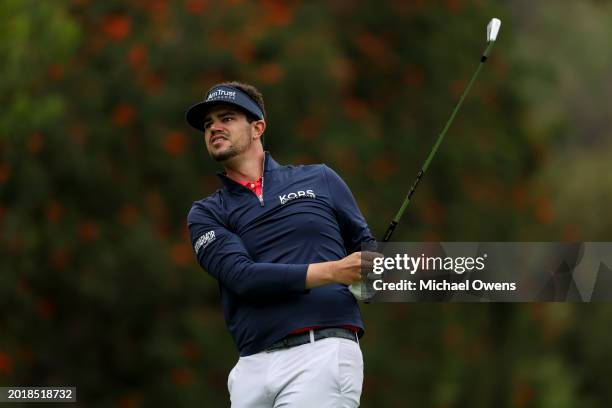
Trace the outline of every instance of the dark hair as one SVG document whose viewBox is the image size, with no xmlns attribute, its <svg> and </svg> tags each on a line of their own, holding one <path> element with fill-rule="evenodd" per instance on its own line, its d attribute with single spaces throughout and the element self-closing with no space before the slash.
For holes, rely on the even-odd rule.
<svg viewBox="0 0 612 408">
<path fill-rule="evenodd" d="M 248 84 L 236 81 L 229 82 L 225 82 L 218 84 L 214 85 L 207 93 L 214 88 L 220 86 L 226 86 L 236 88 L 245 93 L 254 101 L 261 110 L 265 118 L 267 115 L 265 111 L 263 96 L 259 90 L 255 86 Z M 246 115 L 249 123 L 250 123 L 259 119 L 249 112 L 244 111 Z"/>
</svg>

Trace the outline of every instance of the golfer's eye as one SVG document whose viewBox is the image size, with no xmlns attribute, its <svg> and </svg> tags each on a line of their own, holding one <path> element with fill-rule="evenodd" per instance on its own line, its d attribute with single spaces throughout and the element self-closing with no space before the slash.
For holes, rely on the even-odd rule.
<svg viewBox="0 0 612 408">
<path fill-rule="evenodd" d="M 228 122 L 234 119 L 231 117 L 226 117 L 221 120 L 225 123 L 229 123 Z"/>
<path fill-rule="evenodd" d="M 209 121 L 205 122 L 204 123 L 204 129 L 206 129 L 210 128 L 211 124 L 211 122 Z"/>
</svg>

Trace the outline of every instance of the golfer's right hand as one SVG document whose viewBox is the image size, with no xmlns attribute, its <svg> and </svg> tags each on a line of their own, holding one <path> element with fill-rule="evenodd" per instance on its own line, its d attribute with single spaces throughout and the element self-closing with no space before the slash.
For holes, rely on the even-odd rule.
<svg viewBox="0 0 612 408">
<path fill-rule="evenodd" d="M 332 279 L 337 283 L 341 283 L 347 285 L 357 282 L 361 280 L 361 268 L 362 252 L 355 252 L 338 261 L 337 260 L 334 266 Z"/>
<path fill-rule="evenodd" d="M 373 259 L 383 255 L 375 252 L 363 251 L 365 252 L 355 252 L 340 260 L 336 264 L 334 280 L 338 283 L 349 285 L 360 281 L 362 277 L 362 267 L 364 271 L 366 271 L 371 269 L 373 265 Z"/>
<path fill-rule="evenodd" d="M 305 287 L 308 289 L 317 287 L 332 283 L 339 283 L 347 285 L 361 281 L 361 273 L 362 267 L 371 269 L 373 263 L 373 259 L 383 255 L 372 252 L 355 252 L 339 260 L 309 264 L 306 277 Z"/>
</svg>

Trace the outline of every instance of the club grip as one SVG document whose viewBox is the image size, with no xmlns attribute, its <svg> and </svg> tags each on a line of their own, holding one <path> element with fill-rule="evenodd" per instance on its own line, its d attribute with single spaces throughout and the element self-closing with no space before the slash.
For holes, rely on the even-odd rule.
<svg viewBox="0 0 612 408">
<path fill-rule="evenodd" d="M 396 221 L 391 221 L 391 222 L 385 233 L 383 237 L 382 242 L 388 242 L 391 236 L 395 229 L 398 224 Z"/>
</svg>

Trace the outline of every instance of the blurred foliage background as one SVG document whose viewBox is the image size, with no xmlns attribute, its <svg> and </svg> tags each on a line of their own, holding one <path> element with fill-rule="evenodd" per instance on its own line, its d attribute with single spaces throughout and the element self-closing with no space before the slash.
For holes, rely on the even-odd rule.
<svg viewBox="0 0 612 408">
<path fill-rule="evenodd" d="M 485 44 L 485 24 L 495 15 L 504 23 L 496 46 L 393 238 L 398 241 L 610 241 L 612 224 L 611 121 L 612 6 L 611 2 L 444 0 L 433 1 L 121 0 L 0 0 L 0 385 L 76 385 L 81 406 L 128 408 L 158 406 L 228 406 L 226 376 L 238 357 L 223 321 L 216 282 L 199 268 L 190 248 L 185 219 L 192 202 L 217 190 L 216 164 L 207 157 L 201 136 L 184 123 L 183 112 L 216 82 L 235 79 L 253 83 L 264 92 L 268 114 L 267 146 L 279 163 L 327 163 L 346 179 L 376 236 L 385 230 L 475 67 Z M 373 304 L 362 307 L 368 331 L 362 342 L 366 361 L 362 407 L 606 407 L 612 405 L 612 390 L 608 384 L 612 353 L 607 340 L 612 309 L 604 304 Z"/>
</svg>

